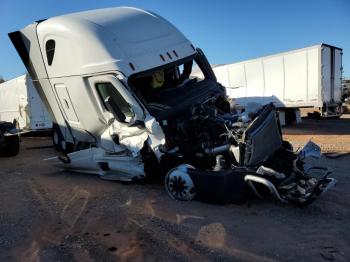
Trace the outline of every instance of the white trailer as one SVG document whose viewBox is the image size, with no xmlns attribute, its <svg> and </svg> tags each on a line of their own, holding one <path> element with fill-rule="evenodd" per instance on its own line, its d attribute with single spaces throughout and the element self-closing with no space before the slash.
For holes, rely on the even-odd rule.
<svg viewBox="0 0 350 262">
<path fill-rule="evenodd" d="M 337 47 L 325 44 L 321 44 L 304 48 L 239 62 L 215 67 L 213 69 L 219 82 L 227 88 L 227 93 L 230 98 L 234 98 L 237 105 L 243 107 L 251 102 L 255 102 L 265 104 L 272 102 L 279 108 L 282 116 L 286 110 L 304 108 L 316 108 L 324 117 L 333 116 L 338 116 L 341 114 L 342 92 L 341 80 L 342 78 L 342 49 Z"/>
<path fill-rule="evenodd" d="M 52 126 L 52 121 L 46 109 L 35 88 L 29 75 L 26 74 L 19 77 L 12 79 L 0 84 L 0 121 L 4 121 L 16 123 L 17 129 L 24 131 L 34 131 L 46 129 L 50 129 Z"/>
</svg>

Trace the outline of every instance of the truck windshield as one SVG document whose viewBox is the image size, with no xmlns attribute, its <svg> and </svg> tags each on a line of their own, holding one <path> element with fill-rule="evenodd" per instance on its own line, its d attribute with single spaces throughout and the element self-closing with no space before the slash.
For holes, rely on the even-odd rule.
<svg viewBox="0 0 350 262">
<path fill-rule="evenodd" d="M 186 102 L 191 102 L 196 103 L 199 97 L 207 93 L 208 89 L 212 90 L 217 89 L 216 80 L 206 78 L 203 71 L 196 62 L 196 58 L 192 58 L 178 63 L 179 64 L 173 63 L 159 69 L 151 70 L 132 77 L 130 78 L 129 83 L 135 91 L 137 95 L 145 101 L 149 110 L 156 115 L 157 111 L 162 111 L 179 107 Z"/>
<path fill-rule="evenodd" d="M 168 67 L 160 68 L 162 69 L 151 70 L 146 73 L 143 73 L 138 76 L 132 78 L 131 84 L 142 97 L 148 102 L 150 102 L 160 96 L 162 96 L 162 91 L 177 88 L 181 88 L 189 85 L 189 83 L 193 83 L 201 81 L 205 78 L 200 68 L 193 59 L 189 60 L 179 64 L 172 64 Z"/>
</svg>

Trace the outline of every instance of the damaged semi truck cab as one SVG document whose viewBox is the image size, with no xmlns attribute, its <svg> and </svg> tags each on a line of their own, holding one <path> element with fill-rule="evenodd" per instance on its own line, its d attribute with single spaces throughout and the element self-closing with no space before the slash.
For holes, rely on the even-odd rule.
<svg viewBox="0 0 350 262">
<path fill-rule="evenodd" d="M 35 86 L 55 121 L 54 143 L 57 147 L 72 152 L 62 157 L 48 159 L 55 164 L 81 172 L 98 174 L 105 179 L 128 181 L 144 177 L 160 170 L 166 173 L 165 184 L 167 192 L 175 199 L 190 200 L 196 195 L 207 194 L 226 200 L 238 199 L 245 195 L 249 187 L 257 196 L 261 196 L 259 186 L 267 187 L 277 199 L 304 204 L 310 202 L 336 182 L 328 177 L 329 172 L 322 169 L 325 174 L 320 178 L 310 177 L 303 168 L 304 158 L 308 151 L 303 149 L 299 154 L 292 152 L 289 144 L 283 141 L 275 110 L 272 105 L 248 107 L 245 112 L 238 114 L 227 99 L 224 87 L 219 84 L 203 52 L 195 48 L 185 36 L 166 20 L 151 12 L 129 7 L 120 7 L 69 14 L 36 22 L 19 31 L 8 34 L 28 70 Z M 191 70 L 198 66 L 203 76 L 199 78 L 191 78 Z M 317 147 L 311 145 L 312 150 L 317 151 Z"/>
<path fill-rule="evenodd" d="M 36 22 L 19 31 L 10 33 L 9 36 L 32 78 L 35 86 L 54 119 L 55 125 L 54 142 L 61 148 L 76 151 L 81 148 L 100 152 L 119 153 L 124 150 L 125 145 L 135 156 L 141 149 L 147 139 L 158 157 L 160 155 L 158 147 L 165 142 L 163 133 L 157 122 L 152 117 L 143 103 L 129 84 L 129 79 L 138 73 L 163 67 L 184 59 L 205 59 L 204 55 L 196 50 L 187 38 L 172 25 L 161 17 L 149 12 L 135 8 L 124 7 L 90 11 L 65 15 Z M 84 161 L 84 154 L 76 154 L 70 158 L 76 157 L 80 160 Z M 101 161 L 103 167 L 109 166 L 109 161 Z M 146 89 L 150 83 L 145 82 L 141 88 Z M 113 141 L 117 135 L 120 143 Z M 95 161 L 97 170 L 99 161 Z M 140 123 L 145 123 L 141 128 Z M 118 122 L 115 126 L 112 122 Z M 86 152 L 86 156 L 92 156 Z M 81 166 L 83 162 L 76 165 Z"/>
</svg>

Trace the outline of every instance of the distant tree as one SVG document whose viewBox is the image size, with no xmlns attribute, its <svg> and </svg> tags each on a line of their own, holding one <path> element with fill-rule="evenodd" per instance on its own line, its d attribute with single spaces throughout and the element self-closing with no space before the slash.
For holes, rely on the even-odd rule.
<svg viewBox="0 0 350 262">
<path fill-rule="evenodd" d="M 1 75 L 0 77 L 0 84 L 4 82 L 5 82 L 5 81 Z"/>
</svg>

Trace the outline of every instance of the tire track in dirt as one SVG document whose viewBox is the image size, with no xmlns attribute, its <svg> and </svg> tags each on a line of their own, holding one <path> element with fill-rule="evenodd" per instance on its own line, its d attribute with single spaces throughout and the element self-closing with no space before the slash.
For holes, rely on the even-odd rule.
<svg viewBox="0 0 350 262">
<path fill-rule="evenodd" d="M 54 203 L 48 196 L 48 192 L 36 183 L 28 181 L 28 186 L 41 207 L 44 210 L 47 217 L 47 222 L 35 235 L 28 247 L 21 250 L 17 250 L 17 255 L 20 254 L 20 261 L 40 261 L 44 252 L 55 253 L 53 249 L 55 246 L 59 249 L 63 247 L 69 238 L 71 234 L 82 229 L 85 223 L 84 219 L 81 219 L 84 212 L 89 201 L 90 194 L 88 191 L 84 190 L 79 187 L 75 187 L 71 190 L 64 190 L 62 198 L 66 204 L 62 207 L 58 204 Z M 69 248 L 65 247 L 66 257 L 74 257 L 74 248 Z M 79 257 L 83 255 L 87 258 L 85 251 Z"/>
</svg>

